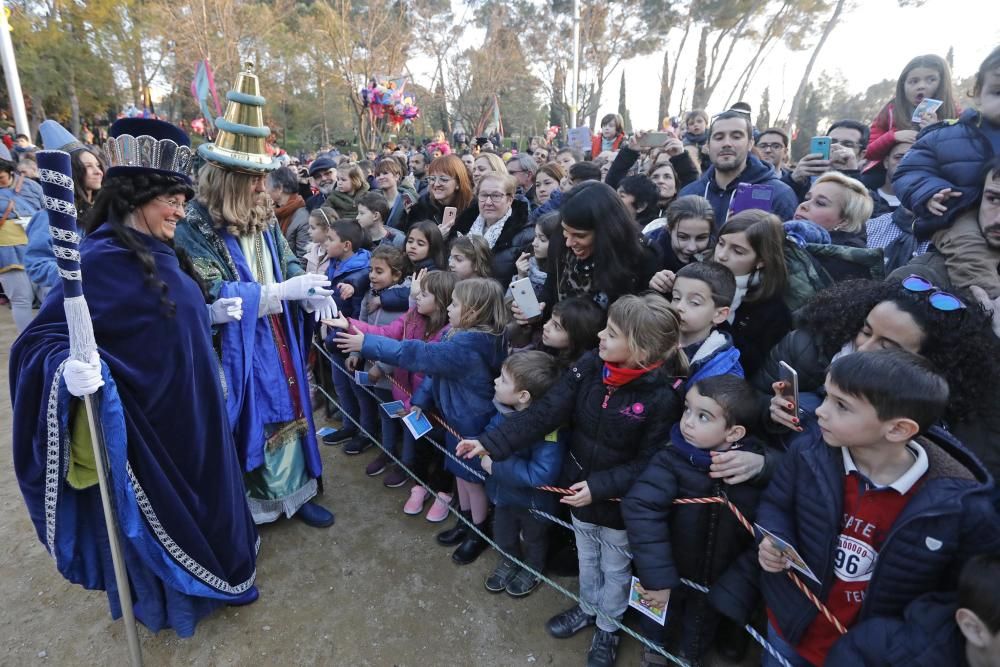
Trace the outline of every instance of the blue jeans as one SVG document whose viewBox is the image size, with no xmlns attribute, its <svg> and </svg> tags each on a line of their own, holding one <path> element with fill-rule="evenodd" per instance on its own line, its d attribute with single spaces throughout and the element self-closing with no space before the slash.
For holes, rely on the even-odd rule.
<svg viewBox="0 0 1000 667">
<path fill-rule="evenodd" d="M 813 665 L 800 656 L 790 644 L 785 641 L 769 621 L 767 632 L 767 640 L 788 662 L 793 667 L 813 667 Z M 765 650 L 762 654 L 762 667 L 783 667 L 780 663 Z"/>
<path fill-rule="evenodd" d="M 336 389 L 337 399 L 342 412 L 353 419 L 360 422 L 360 408 L 355 394 L 354 387 L 353 373 L 346 369 L 346 356 L 334 347 L 332 350 L 328 344 L 327 348 L 333 360 L 334 367 L 331 371 L 333 383 Z M 344 429 L 356 429 L 355 423 L 350 419 L 344 418 Z"/>
<path fill-rule="evenodd" d="M 393 401 L 391 390 L 382 388 L 370 387 L 363 387 L 354 383 L 353 388 L 360 410 L 360 421 L 364 429 L 374 435 L 376 422 L 381 424 L 381 442 L 384 449 L 396 455 L 398 450 L 400 419 L 392 419 L 381 407 L 381 403 Z M 375 396 L 368 393 L 369 389 Z"/>
<path fill-rule="evenodd" d="M 574 516 L 572 522 L 575 530 L 578 555 L 580 596 L 583 601 L 596 608 L 605 616 L 620 622 L 627 608 L 631 578 L 631 560 L 620 552 L 600 544 L 597 540 L 628 550 L 627 531 L 613 529 L 581 521 Z M 613 632 L 619 629 L 606 618 L 598 614 L 596 624 L 602 630 Z"/>
</svg>

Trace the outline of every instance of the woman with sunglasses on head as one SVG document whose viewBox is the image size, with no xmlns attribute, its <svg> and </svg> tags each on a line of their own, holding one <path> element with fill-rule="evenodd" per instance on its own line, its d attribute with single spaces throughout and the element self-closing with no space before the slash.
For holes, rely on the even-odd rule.
<svg viewBox="0 0 1000 667">
<path fill-rule="evenodd" d="M 853 352 L 897 347 L 928 359 L 949 382 L 950 398 L 944 426 L 980 457 L 993 475 L 1000 473 L 1000 418 L 996 405 L 1000 405 L 1000 341 L 992 333 L 987 315 L 976 303 L 942 291 L 920 276 L 911 276 L 900 282 L 844 281 L 816 294 L 798 314 L 799 327 L 786 335 L 771 351 L 762 368 L 751 379 L 757 389 L 771 396 L 766 422 L 775 432 L 801 431 L 820 401 L 815 393 L 821 391 L 830 361 Z M 799 414 L 795 416 L 788 408 L 789 398 L 779 389 L 781 360 L 797 370 L 800 399 Z"/>
</svg>

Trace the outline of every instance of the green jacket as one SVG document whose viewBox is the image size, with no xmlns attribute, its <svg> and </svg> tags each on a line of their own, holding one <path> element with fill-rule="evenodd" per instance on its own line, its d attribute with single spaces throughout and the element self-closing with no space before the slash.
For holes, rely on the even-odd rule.
<svg viewBox="0 0 1000 667">
<path fill-rule="evenodd" d="M 325 205 L 334 208 L 341 219 L 352 218 L 356 218 L 358 211 L 358 203 L 361 197 L 369 192 L 369 187 L 366 182 L 353 196 L 339 191 L 335 190 L 328 196 Z"/>
</svg>

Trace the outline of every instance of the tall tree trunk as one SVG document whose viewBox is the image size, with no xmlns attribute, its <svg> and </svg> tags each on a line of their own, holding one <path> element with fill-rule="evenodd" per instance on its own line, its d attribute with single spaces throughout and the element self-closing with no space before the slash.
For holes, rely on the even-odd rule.
<svg viewBox="0 0 1000 667">
<path fill-rule="evenodd" d="M 847 0 L 838 0 L 832 15 L 825 25 L 822 35 L 813 51 L 793 100 L 792 106 L 789 112 L 787 124 L 785 129 L 787 130 L 797 117 L 799 109 L 804 101 L 803 97 L 809 83 L 809 78 L 818 56 L 829 36 L 838 23 Z"/>
<path fill-rule="evenodd" d="M 670 74 L 670 80 L 667 93 L 666 108 L 666 113 L 661 115 L 668 115 L 672 95 L 675 88 L 676 78 L 679 63 L 682 56 L 685 45 L 690 32 L 692 22 L 690 15 L 685 23 L 685 27 L 682 38 L 674 59 L 675 66 Z M 683 111 L 683 102 L 680 110 Z"/>
<path fill-rule="evenodd" d="M 708 35 L 710 30 L 708 26 L 703 26 L 701 33 L 697 55 L 694 88 L 692 102 L 692 109 L 700 109 L 704 107 L 706 101 L 706 82 L 707 52 L 706 54 Z"/>
<path fill-rule="evenodd" d="M 74 137 L 79 137 L 81 129 L 80 108 L 75 82 L 75 77 L 71 76 L 68 83 L 68 93 L 71 115 L 71 126 L 70 130 Z"/>
<path fill-rule="evenodd" d="M 663 64 L 660 83 L 660 91 L 658 111 L 657 122 L 661 123 L 663 118 L 666 118 L 669 114 L 669 108 L 671 92 L 669 56 L 669 49 L 665 49 L 663 59 Z"/>
</svg>

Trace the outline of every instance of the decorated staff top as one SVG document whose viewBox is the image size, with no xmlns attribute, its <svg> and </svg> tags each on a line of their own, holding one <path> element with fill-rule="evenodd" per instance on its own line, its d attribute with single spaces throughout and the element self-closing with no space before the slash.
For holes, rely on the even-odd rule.
<svg viewBox="0 0 1000 667">
<path fill-rule="evenodd" d="M 81 239 L 77 229 L 77 211 L 75 204 L 73 181 L 71 175 L 71 159 L 68 153 L 58 150 L 43 150 L 36 154 L 40 179 L 44 195 L 44 206 L 48 213 L 49 229 L 53 243 L 53 252 L 57 262 L 58 272 L 63 282 L 64 297 L 68 298 L 82 296 L 79 244 Z"/>
</svg>

